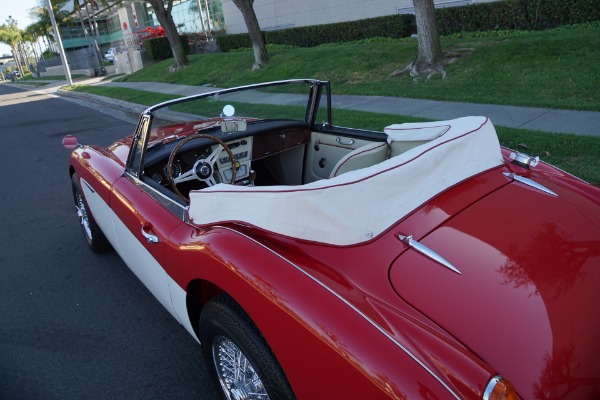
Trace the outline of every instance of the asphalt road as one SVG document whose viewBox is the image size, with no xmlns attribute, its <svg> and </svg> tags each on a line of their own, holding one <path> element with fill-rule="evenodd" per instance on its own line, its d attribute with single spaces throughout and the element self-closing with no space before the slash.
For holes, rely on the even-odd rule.
<svg viewBox="0 0 600 400">
<path fill-rule="evenodd" d="M 43 94 L 0 85 L 0 307 L 0 400 L 61 399 L 216 399 L 217 395 L 207 376 L 199 345 L 163 308 L 128 269 L 116 254 L 96 255 L 87 248 L 76 217 L 67 170 L 68 151 L 62 147 L 61 140 L 67 134 L 75 134 L 80 142 L 106 145 L 132 132 L 133 124 L 75 103 Z"/>
</svg>

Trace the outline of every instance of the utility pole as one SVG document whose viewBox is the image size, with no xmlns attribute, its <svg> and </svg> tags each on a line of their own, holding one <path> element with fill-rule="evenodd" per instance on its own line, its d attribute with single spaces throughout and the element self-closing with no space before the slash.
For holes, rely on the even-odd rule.
<svg viewBox="0 0 600 400">
<path fill-rule="evenodd" d="M 68 63 L 64 50 L 55 17 L 52 8 L 51 0 L 47 0 L 47 6 L 50 18 L 52 23 L 55 36 L 59 50 L 59 52 L 69 86 L 73 86 L 70 69 Z"/>
</svg>

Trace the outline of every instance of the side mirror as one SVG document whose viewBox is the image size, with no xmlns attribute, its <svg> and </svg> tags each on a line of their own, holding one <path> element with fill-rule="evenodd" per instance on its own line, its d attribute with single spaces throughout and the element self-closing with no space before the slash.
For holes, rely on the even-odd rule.
<svg viewBox="0 0 600 400">
<path fill-rule="evenodd" d="M 72 135 L 68 135 L 63 138 L 62 143 L 65 148 L 69 150 L 72 150 L 78 146 L 79 144 L 76 137 Z"/>
</svg>

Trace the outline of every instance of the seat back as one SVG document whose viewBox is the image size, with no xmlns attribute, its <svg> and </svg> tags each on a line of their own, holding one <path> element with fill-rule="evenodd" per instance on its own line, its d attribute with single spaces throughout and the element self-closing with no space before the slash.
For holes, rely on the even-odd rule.
<svg viewBox="0 0 600 400">
<path fill-rule="evenodd" d="M 383 130 L 388 136 L 388 142 L 390 146 L 390 158 L 392 158 L 416 147 L 422 145 L 439 137 L 447 131 L 448 131 L 449 127 L 444 125 L 436 126 L 430 126 L 424 127 L 417 123 L 406 123 L 402 124 L 390 125 Z"/>
<path fill-rule="evenodd" d="M 329 177 L 333 177 L 338 176 L 346 172 L 360 169 L 377 164 L 387 159 L 389 147 L 386 142 L 373 142 L 362 146 L 348 153 L 338 161 L 332 170 Z"/>
</svg>

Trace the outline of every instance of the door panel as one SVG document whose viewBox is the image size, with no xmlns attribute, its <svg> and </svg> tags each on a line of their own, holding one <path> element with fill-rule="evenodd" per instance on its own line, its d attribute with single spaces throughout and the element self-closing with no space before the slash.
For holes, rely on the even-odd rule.
<svg viewBox="0 0 600 400">
<path fill-rule="evenodd" d="M 359 138 L 327 133 L 313 132 L 310 145 L 308 145 L 305 169 L 305 183 L 316 181 L 322 179 L 330 178 L 329 177 L 333 168 L 339 160 L 347 154 L 355 149 L 371 142 L 371 141 Z"/>
<path fill-rule="evenodd" d="M 111 195 L 111 208 L 113 212 L 113 222 L 117 244 L 116 249 L 127 265 L 164 306 L 175 316 L 170 296 L 168 283 L 169 279 L 168 275 L 164 268 L 164 255 L 170 234 L 183 222 L 157 202 L 137 185 L 129 177 L 124 176 L 115 183 Z"/>
</svg>

